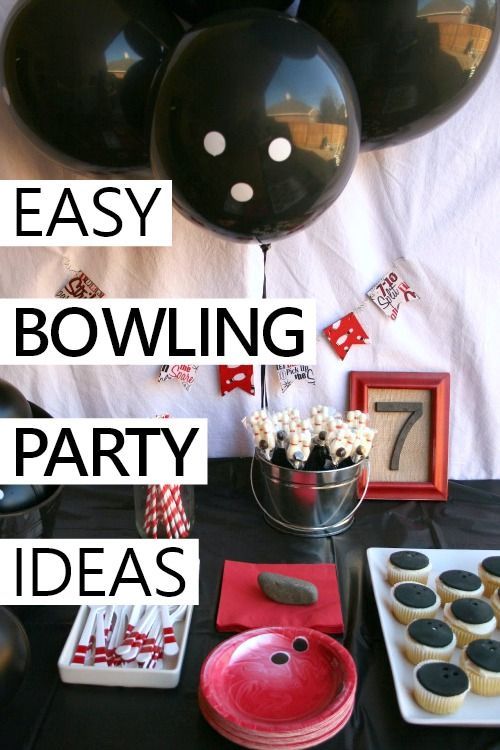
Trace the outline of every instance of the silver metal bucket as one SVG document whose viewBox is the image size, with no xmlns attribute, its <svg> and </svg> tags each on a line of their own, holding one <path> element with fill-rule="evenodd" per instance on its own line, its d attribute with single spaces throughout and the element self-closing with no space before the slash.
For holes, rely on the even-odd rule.
<svg viewBox="0 0 500 750">
<path fill-rule="evenodd" d="M 276 466 L 256 451 L 251 468 L 251 484 L 254 497 L 269 524 L 287 533 L 303 536 L 314 537 L 332 536 L 343 532 L 351 526 L 354 520 L 354 514 L 364 499 L 368 487 L 370 468 L 369 461 L 365 459 L 350 467 L 317 472 L 311 471 L 302 471 Z M 260 470 L 255 477 L 257 465 Z"/>
</svg>

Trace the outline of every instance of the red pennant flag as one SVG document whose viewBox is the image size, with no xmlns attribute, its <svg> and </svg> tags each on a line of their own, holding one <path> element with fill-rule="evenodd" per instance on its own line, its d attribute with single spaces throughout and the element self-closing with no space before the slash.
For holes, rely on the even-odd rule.
<svg viewBox="0 0 500 750">
<path fill-rule="evenodd" d="M 327 327 L 323 331 L 329 342 L 339 357 L 343 360 L 353 345 L 357 344 L 359 345 L 369 343 L 369 338 L 355 314 L 351 312 L 339 320 Z"/>
<path fill-rule="evenodd" d="M 255 395 L 255 390 L 253 376 L 253 365 L 239 365 L 235 366 L 219 365 L 219 374 L 221 393 L 222 396 L 238 388 L 241 389 L 251 395 Z"/>
</svg>

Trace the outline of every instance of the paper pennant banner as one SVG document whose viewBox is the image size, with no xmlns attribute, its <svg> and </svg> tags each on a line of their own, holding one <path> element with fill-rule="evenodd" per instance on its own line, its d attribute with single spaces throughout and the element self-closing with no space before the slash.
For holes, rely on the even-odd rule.
<svg viewBox="0 0 500 750">
<path fill-rule="evenodd" d="M 238 388 L 251 395 L 255 395 L 254 378 L 253 379 L 254 372 L 253 365 L 239 365 L 235 366 L 219 365 L 219 371 L 220 387 L 222 396 Z"/>
<path fill-rule="evenodd" d="M 370 343 L 369 337 L 361 325 L 354 312 L 351 312 L 329 326 L 323 331 L 329 342 L 339 357 L 344 360 L 352 345 L 360 345 Z"/>
<path fill-rule="evenodd" d="M 306 365 L 278 365 L 276 366 L 280 382 L 282 393 L 285 393 L 292 384 L 296 382 L 302 383 L 306 383 L 310 385 L 315 385 L 315 378 L 313 369 Z"/>
<path fill-rule="evenodd" d="M 396 270 L 392 269 L 387 275 L 380 279 L 378 283 L 371 289 L 366 294 L 382 312 L 393 320 L 396 320 L 401 303 L 421 299 L 400 276 Z"/>
<path fill-rule="evenodd" d="M 75 276 L 71 278 L 65 286 L 57 292 L 56 297 L 61 298 L 101 298 L 105 296 L 105 294 L 83 271 L 79 271 Z"/>
<path fill-rule="evenodd" d="M 178 364 L 174 365 L 165 365 L 161 366 L 159 378 L 159 382 L 163 382 L 167 380 L 176 380 L 180 382 L 187 391 L 189 391 L 195 380 L 199 366 L 190 364 L 186 365 L 181 365 Z"/>
</svg>

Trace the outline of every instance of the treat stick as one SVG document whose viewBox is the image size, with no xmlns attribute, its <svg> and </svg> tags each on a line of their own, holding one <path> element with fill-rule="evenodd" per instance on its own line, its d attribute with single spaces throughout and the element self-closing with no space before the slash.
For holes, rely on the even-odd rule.
<svg viewBox="0 0 500 750">
<path fill-rule="evenodd" d="M 88 653 L 91 647 L 91 641 L 95 628 L 97 614 L 101 607 L 97 606 L 91 606 L 89 614 L 86 621 L 77 646 L 72 659 L 72 664 L 83 666 L 85 662 Z"/>
<path fill-rule="evenodd" d="M 131 609 L 129 605 L 117 607 L 116 616 L 113 629 L 109 640 L 106 653 L 107 657 L 108 665 L 115 665 L 121 662 L 121 658 L 116 655 L 116 647 L 121 642 L 124 637 L 126 619 Z"/>
<path fill-rule="evenodd" d="M 112 628 L 112 624 L 115 611 L 114 605 L 109 605 L 111 606 L 106 607 L 104 625 L 104 629 L 106 644 L 108 643 L 110 636 Z"/>
<path fill-rule="evenodd" d="M 108 668 L 106 652 L 105 631 L 104 619 L 105 615 L 104 609 L 97 611 L 96 620 L 95 643 L 94 668 Z"/>
<path fill-rule="evenodd" d="M 122 659 L 125 663 L 129 663 L 135 660 L 151 626 L 158 614 L 156 606 L 147 607 L 135 630 L 129 642 L 125 641 L 124 644 L 117 647 L 116 652 Z"/>
<path fill-rule="evenodd" d="M 179 650 L 172 624 L 168 605 L 164 605 L 160 607 L 162 623 L 162 631 L 164 639 L 164 644 L 163 651 L 165 656 L 174 656 L 178 654 Z"/>
<path fill-rule="evenodd" d="M 158 612 L 157 615 L 148 634 L 141 647 L 136 659 L 137 663 L 146 669 L 151 660 L 161 632 L 161 621 Z"/>
</svg>

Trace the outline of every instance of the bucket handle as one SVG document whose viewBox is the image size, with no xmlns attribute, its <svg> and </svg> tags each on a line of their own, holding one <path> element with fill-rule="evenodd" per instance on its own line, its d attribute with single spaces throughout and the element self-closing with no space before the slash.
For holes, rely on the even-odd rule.
<svg viewBox="0 0 500 750">
<path fill-rule="evenodd" d="M 354 509 L 350 512 L 348 516 L 337 523 L 328 528 L 334 528 L 340 525 L 342 525 L 353 516 L 358 509 L 365 498 L 368 490 L 370 475 L 370 463 L 368 459 L 366 462 L 366 481 L 364 489 L 360 498 Z M 268 512 L 266 508 L 264 508 L 259 499 L 255 490 L 253 478 L 255 459 L 255 452 L 252 457 L 250 476 L 251 489 L 256 502 L 261 511 L 273 521 L 276 522 L 276 520 L 271 513 Z M 318 532 L 325 532 L 325 527 L 304 527 L 287 524 L 292 528 L 303 531 Z"/>
</svg>

